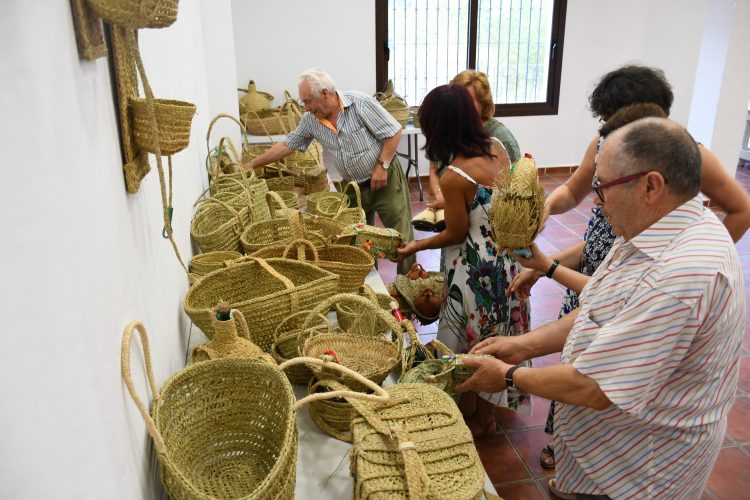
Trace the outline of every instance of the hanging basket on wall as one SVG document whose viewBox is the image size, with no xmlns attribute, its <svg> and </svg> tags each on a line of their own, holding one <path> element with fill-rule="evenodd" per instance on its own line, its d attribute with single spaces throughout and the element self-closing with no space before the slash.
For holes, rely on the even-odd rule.
<svg viewBox="0 0 750 500">
<path fill-rule="evenodd" d="M 167 27 L 176 22 L 179 0 L 88 0 L 90 6 L 97 15 L 109 23 L 132 29 L 151 28 L 162 28 Z"/>
<path fill-rule="evenodd" d="M 148 109 L 148 98 L 132 98 L 128 101 L 132 111 L 133 135 L 137 146 L 140 150 L 155 154 L 157 150 L 157 140 L 161 155 L 172 155 L 184 149 L 189 145 L 190 137 L 191 122 L 196 109 L 194 104 L 178 100 L 154 99 L 153 103 L 158 129 L 158 138 L 152 134 L 152 125 Z"/>
</svg>

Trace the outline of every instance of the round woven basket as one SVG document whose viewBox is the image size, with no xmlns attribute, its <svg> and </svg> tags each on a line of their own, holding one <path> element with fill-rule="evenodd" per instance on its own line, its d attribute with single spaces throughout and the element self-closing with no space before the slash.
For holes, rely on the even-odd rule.
<svg viewBox="0 0 750 500">
<path fill-rule="evenodd" d="M 90 6 L 97 16 L 109 23 L 132 29 L 153 28 L 160 28 L 167 27 L 174 23 L 177 17 L 178 6 L 179 0 L 87 0 Z"/>
<path fill-rule="evenodd" d="M 309 240 L 297 239 L 286 245 L 271 245 L 254 252 L 251 256 L 263 258 L 271 258 L 275 257 L 292 258 L 311 263 L 323 269 L 328 270 L 339 275 L 338 291 L 347 293 L 357 292 L 374 265 L 374 259 L 366 252 L 361 249 L 348 245 L 327 244 L 317 249 Z"/>
<path fill-rule="evenodd" d="M 284 95 L 285 101 L 281 106 L 254 111 L 255 110 L 248 110 L 242 116 L 242 120 L 248 132 L 252 135 L 265 135 L 265 136 L 286 134 L 297 127 L 302 116 L 301 105 L 293 98 L 289 92 L 285 90 Z"/>
<path fill-rule="evenodd" d="M 124 382 L 144 420 L 152 438 L 160 466 L 161 480 L 170 497 L 175 499 L 242 498 L 293 498 L 296 474 L 297 427 L 294 409 L 295 399 L 291 385 L 277 368 L 265 361 L 249 358 L 226 358 L 193 364 L 171 376 L 159 391 L 154 378 L 147 335 L 142 323 L 132 322 L 124 330 L 121 347 L 121 366 Z M 133 330 L 137 330 L 141 337 L 148 381 L 153 398 L 151 415 L 135 390 L 130 369 L 130 338 Z"/>
<path fill-rule="evenodd" d="M 352 440 L 350 428 L 352 420 L 358 414 L 354 408 L 349 402 L 342 398 L 312 401 L 309 404 L 309 414 L 314 423 L 322 430 L 333 437 L 345 442 L 351 442 Z M 319 381 L 313 377 L 308 379 L 308 395 L 323 393 L 330 391 L 329 387 L 334 386 L 336 390 L 342 390 L 343 386 L 330 380 Z"/>
<path fill-rule="evenodd" d="M 301 336 L 310 335 L 304 342 L 301 354 L 307 357 L 319 357 L 333 352 L 339 364 L 351 369 L 377 384 L 381 384 L 385 378 L 400 360 L 400 353 L 403 342 L 403 336 L 400 325 L 389 313 L 384 311 L 369 300 L 354 294 L 338 294 L 322 302 L 311 312 L 303 326 Z M 343 301 L 357 303 L 369 309 L 368 313 L 379 317 L 388 329 L 375 331 L 370 335 L 363 335 L 348 333 L 338 328 L 328 332 L 309 331 L 307 327 L 314 319 L 316 314 L 324 313 L 337 303 Z M 319 378 L 330 378 L 356 390 L 364 389 L 359 381 L 334 373 L 328 373 L 324 370 L 313 369 L 313 373 Z"/>
<path fill-rule="evenodd" d="M 361 223 L 365 223 L 366 219 L 366 215 L 364 210 L 362 207 L 361 192 L 357 183 L 353 182 L 349 182 L 342 191 L 348 206 L 350 199 L 347 194 L 347 190 L 353 190 L 355 194 L 356 206 L 347 208 L 342 200 L 339 205 L 338 209 L 333 217 L 336 220 L 344 224 L 348 225 Z"/>
<path fill-rule="evenodd" d="M 191 222 L 190 232 L 194 240 L 203 252 L 222 251 L 236 251 L 240 249 L 239 241 L 245 227 L 250 225 L 251 217 L 248 208 L 237 210 L 215 198 L 209 198 L 199 203 Z"/>
<path fill-rule="evenodd" d="M 224 268 L 227 261 L 233 261 L 240 258 L 241 254 L 236 251 L 215 251 L 198 254 L 194 256 L 191 261 L 189 267 L 191 276 L 195 279 L 199 278 L 213 271 Z"/>
<path fill-rule="evenodd" d="M 274 360 L 280 364 L 288 360 L 298 357 L 301 350 L 301 346 L 300 342 L 304 342 L 306 335 L 299 336 L 302 332 L 302 327 L 306 319 L 310 315 L 310 310 L 305 310 L 290 315 L 282 320 L 279 324 L 274 333 L 274 341 L 272 345 L 271 354 Z M 307 365 L 301 364 L 290 367 L 284 371 L 291 383 L 296 384 L 306 384 L 312 376 L 312 371 Z M 330 331 L 331 327 L 326 317 L 321 315 L 321 322 L 308 328 L 308 330 L 323 328 Z"/>
<path fill-rule="evenodd" d="M 152 133 L 152 124 L 149 118 L 147 98 L 131 98 L 128 103 L 132 113 L 132 130 L 136 145 L 140 150 L 155 154 L 158 148 L 162 155 L 172 155 L 186 148 L 190 141 L 190 131 L 192 118 L 197 108 L 194 104 L 182 101 L 162 99 L 154 99 L 153 103 L 158 129 L 158 137 L 154 137 Z"/>
<path fill-rule="evenodd" d="M 367 314 L 368 309 L 356 303 L 342 301 L 335 304 L 338 325 L 342 330 L 354 333 L 370 335 L 378 328 L 382 328 L 386 325 L 379 324 L 379 319 L 375 316 Z M 395 299 L 389 295 L 385 294 L 375 293 L 369 285 L 364 284 L 358 288 L 359 294 L 376 304 L 377 306 L 385 311 L 391 312 Z"/>
<path fill-rule="evenodd" d="M 248 321 L 252 341 L 265 352 L 270 352 L 275 329 L 282 320 L 293 313 L 312 308 L 337 292 L 338 275 L 309 264 L 289 259 L 268 259 L 246 258 L 228 267 L 212 272 L 197 280 L 188 291 L 184 300 L 184 309 L 193 322 L 209 338 L 213 336 L 212 309 L 219 300 L 226 300 L 233 309 L 239 309 Z"/>
<path fill-rule="evenodd" d="M 325 217 L 332 218 L 338 213 L 339 209 L 348 207 L 350 202 L 348 196 L 339 191 L 320 191 L 308 195 L 306 199 L 307 203 L 306 209 L 308 213 Z"/>
</svg>

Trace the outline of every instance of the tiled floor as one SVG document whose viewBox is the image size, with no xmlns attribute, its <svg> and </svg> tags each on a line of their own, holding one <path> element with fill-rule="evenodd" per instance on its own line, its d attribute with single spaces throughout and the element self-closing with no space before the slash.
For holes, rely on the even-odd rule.
<svg viewBox="0 0 750 500">
<path fill-rule="evenodd" d="M 520 416 L 508 410 L 497 410 L 502 427 L 496 435 L 478 439 L 476 445 L 486 469 L 500 496 L 508 500 L 557 498 L 549 491 L 546 479 L 554 476 L 554 471 L 543 470 L 539 462 L 539 453 L 551 438 L 543 432 L 549 401 L 533 396 L 532 405 L 533 411 L 530 417 Z M 744 337 L 739 386 L 736 402 L 729 415 L 727 433 L 723 447 L 702 499 L 723 499 L 750 498 L 750 326 Z M 548 253 L 557 251 L 579 241 L 585 229 L 593 203 L 589 197 L 576 209 L 565 214 L 551 217 L 537 241 L 542 250 Z M 532 291 L 532 328 L 557 319 L 563 289 L 550 279 L 538 281 Z M 746 291 L 750 291 L 750 231 L 737 245 L 743 264 Z M 432 250 L 419 253 L 418 260 L 427 270 L 439 270 L 440 250 Z M 569 173 L 542 174 L 541 180 L 548 193 L 568 178 Z M 394 281 L 395 265 L 388 261 L 381 261 L 378 268 L 386 283 Z M 736 177 L 750 192 L 750 169 L 739 168 Z M 559 362 L 559 355 L 550 355 L 533 360 L 536 367 Z M 425 207 L 425 202 L 420 202 L 414 186 L 412 192 L 412 207 L 414 215 Z M 420 335 L 427 338 L 435 334 L 435 325 L 421 328 Z M 430 234 L 417 232 L 416 239 L 426 237 Z M 747 311 L 750 316 L 750 300 Z"/>
</svg>

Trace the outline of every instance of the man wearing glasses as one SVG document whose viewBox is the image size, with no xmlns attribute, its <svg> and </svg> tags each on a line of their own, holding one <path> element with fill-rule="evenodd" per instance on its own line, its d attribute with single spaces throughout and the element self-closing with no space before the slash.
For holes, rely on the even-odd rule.
<svg viewBox="0 0 750 500">
<path fill-rule="evenodd" d="M 593 186 L 596 201 L 618 237 L 606 258 L 581 291 L 579 310 L 523 336 L 489 339 L 477 345 L 471 353 L 490 354 L 498 359 L 464 359 L 464 363 L 477 371 L 459 390 L 497 391 L 509 386 L 558 402 L 555 417 L 556 478 L 549 482 L 554 493 L 570 498 L 699 498 L 720 450 L 726 428 L 726 416 L 733 403 L 738 379 L 741 342 L 744 333 L 745 301 L 741 264 L 733 242 L 723 225 L 699 198 L 701 158 L 694 140 L 681 126 L 664 119 L 648 118 L 632 123 L 611 134 L 600 149 Z M 561 365 L 538 368 L 517 367 L 520 361 L 561 351 Z"/>
</svg>

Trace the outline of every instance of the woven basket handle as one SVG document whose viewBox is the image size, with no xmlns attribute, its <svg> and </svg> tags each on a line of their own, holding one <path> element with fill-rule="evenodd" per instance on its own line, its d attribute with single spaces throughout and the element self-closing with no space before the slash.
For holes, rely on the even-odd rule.
<svg viewBox="0 0 750 500">
<path fill-rule="evenodd" d="M 235 217 L 239 218 L 239 213 L 230 205 L 220 200 L 213 197 L 203 200 L 197 210 L 199 210 L 207 205 L 213 204 L 222 206 L 226 209 Z"/>
<path fill-rule="evenodd" d="M 283 258 L 291 258 L 287 256 L 292 250 L 296 248 L 297 254 L 297 260 L 306 261 L 306 255 L 305 248 L 310 249 L 313 256 L 313 262 L 319 261 L 319 255 L 317 250 L 310 240 L 303 239 L 295 239 L 287 245 L 282 255 Z"/>
<path fill-rule="evenodd" d="M 282 333 L 288 322 L 303 316 L 307 317 L 310 313 L 308 309 L 291 314 L 282 320 L 276 328 L 274 332 L 274 339 L 277 340 L 282 337 Z M 328 332 L 332 332 L 332 327 L 330 321 L 325 314 L 318 314 L 319 318 L 322 319 L 321 323 L 319 326 L 327 328 Z"/>
<path fill-rule="evenodd" d="M 137 330 L 140 336 L 145 364 L 147 380 L 154 400 L 158 399 L 159 395 L 159 391 L 156 385 L 152 367 L 149 341 L 145 327 L 141 322 L 133 321 L 126 326 L 124 330 L 121 342 L 121 373 L 129 393 L 141 414 L 145 422 L 148 433 L 153 439 L 156 450 L 158 454 L 166 454 L 166 447 L 163 438 L 157 428 L 154 421 L 143 402 L 138 395 L 135 388 L 132 380 L 130 356 L 131 338 L 133 330 Z"/>
<path fill-rule="evenodd" d="M 262 127 L 265 134 L 270 140 L 271 136 L 271 135 L 264 123 L 263 120 L 257 112 L 253 110 L 249 110 L 244 114 L 246 120 L 248 115 L 253 115 L 254 117 Z"/>
<path fill-rule="evenodd" d="M 218 147 L 220 153 L 225 142 L 227 143 L 230 152 L 237 167 L 241 168 L 240 157 L 231 138 L 227 136 L 221 138 Z"/>
<path fill-rule="evenodd" d="M 339 208 L 337 212 L 337 216 L 343 210 L 347 208 L 348 202 L 345 206 L 344 200 L 348 201 L 347 191 L 351 188 L 355 193 L 357 205 L 356 208 L 362 208 L 361 192 L 358 184 L 351 181 L 345 185 L 341 193 L 345 196 L 341 196 Z"/>
<path fill-rule="evenodd" d="M 206 136 L 206 140 L 207 150 L 211 149 L 209 145 L 211 132 L 214 125 L 220 118 L 226 118 L 230 119 L 239 125 L 241 131 L 241 135 L 243 146 L 249 145 L 247 134 L 245 127 L 240 120 L 235 117 L 224 113 L 222 113 L 215 116 L 210 123 L 207 132 Z"/>
<path fill-rule="evenodd" d="M 336 390 L 326 393 L 318 393 L 310 395 L 296 402 L 293 407 L 295 411 L 306 404 L 316 401 L 337 398 L 349 398 L 379 402 L 388 402 L 391 396 L 381 387 L 353 370 L 339 364 L 311 357 L 297 357 L 284 362 L 277 367 L 282 371 L 289 367 L 302 364 L 309 366 L 317 367 L 335 371 L 353 379 L 372 390 L 376 394 L 368 394 L 347 389 L 345 390 Z"/>
<path fill-rule="evenodd" d="M 305 330 L 308 326 L 315 314 L 321 314 L 330 310 L 336 303 L 344 301 L 347 302 L 353 302 L 361 305 L 372 314 L 387 324 L 391 330 L 400 349 L 403 343 L 403 336 L 400 325 L 394 317 L 388 312 L 380 308 L 377 304 L 366 298 L 355 294 L 345 293 L 335 295 L 321 302 L 310 314 L 303 325 L 302 329 Z"/>
<path fill-rule="evenodd" d="M 279 218 L 284 216 L 284 211 L 288 210 L 288 208 L 278 193 L 274 191 L 268 191 L 265 195 L 267 204 L 271 213 L 274 218 Z"/>
<path fill-rule="evenodd" d="M 294 290 L 295 286 L 291 280 L 274 269 L 268 264 L 266 260 L 261 258 L 248 256 L 242 259 L 243 262 L 253 261 L 257 263 L 267 272 L 283 284 L 286 289 L 291 291 L 289 296 L 291 304 L 291 309 L 293 313 L 299 311 L 299 298 L 298 293 Z"/>
</svg>

